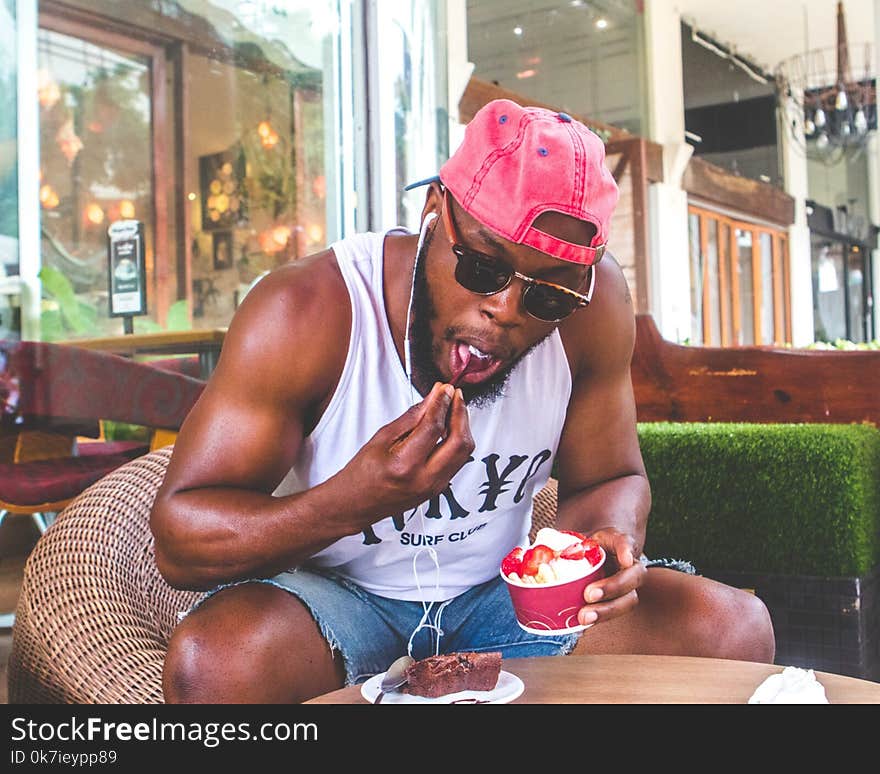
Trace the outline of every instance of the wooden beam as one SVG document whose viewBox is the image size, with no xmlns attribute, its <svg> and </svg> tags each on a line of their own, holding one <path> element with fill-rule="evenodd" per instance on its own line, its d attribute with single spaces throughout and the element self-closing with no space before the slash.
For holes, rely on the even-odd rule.
<svg viewBox="0 0 880 774">
<path fill-rule="evenodd" d="M 787 237 L 783 236 L 781 239 L 781 244 L 783 252 L 784 295 L 785 313 L 785 328 L 786 342 L 792 343 L 792 322 L 791 299 L 792 290 L 791 283 L 791 269 L 790 254 Z"/>
<path fill-rule="evenodd" d="M 178 300 L 190 298 L 192 293 L 192 228 L 191 207 L 187 197 L 187 182 L 195 179 L 192 165 L 189 141 L 190 136 L 189 93 L 189 50 L 185 42 L 173 46 L 170 51 L 176 74 L 173 85 L 174 143 L 174 204 L 176 220 L 175 236 L 177 285 L 176 296 Z M 189 321 L 192 322 L 192 303 L 188 308 Z"/>
<path fill-rule="evenodd" d="M 619 144 L 640 142 L 644 143 L 645 167 L 647 178 L 650 182 L 663 182 L 663 146 L 632 134 L 626 130 L 576 113 L 571 113 L 572 117 L 580 121 L 606 139 L 606 155 L 623 151 Z M 495 99 L 507 99 L 524 106 L 542 107 L 550 110 L 559 111 L 559 107 L 538 101 L 531 98 L 477 78 L 471 77 L 459 103 L 459 121 L 465 124 L 469 122 L 480 108 Z"/>
<path fill-rule="evenodd" d="M 153 167 L 153 194 L 154 210 L 153 217 L 154 231 L 153 240 L 154 296 L 152 305 L 156 321 L 162 328 L 166 325 L 171 293 L 171 242 L 169 233 L 168 210 L 174 200 L 167 146 L 172 134 L 168 112 L 168 74 L 164 51 L 158 47 L 150 62 L 151 86 L 152 155 Z"/>
<path fill-rule="evenodd" d="M 636 298 L 637 312 L 647 312 L 650 308 L 650 273 L 648 267 L 649 226 L 647 181 L 645 176 L 646 162 L 645 141 L 637 139 L 635 151 L 632 155 L 630 168 L 632 187 L 633 213 L 633 240 L 636 283 Z"/>
<path fill-rule="evenodd" d="M 643 138 L 631 136 L 627 138 L 611 139 L 606 144 L 606 156 L 636 146 L 640 148 L 639 152 L 644 154 L 644 169 L 645 177 L 648 182 L 663 182 L 663 146 Z"/>
<path fill-rule="evenodd" d="M 774 232 L 771 236 L 773 296 L 774 302 L 774 343 L 780 343 L 786 340 L 784 320 L 784 295 L 783 291 L 784 283 L 782 264 L 780 236 Z"/>
<path fill-rule="evenodd" d="M 173 15 L 154 10 L 154 2 L 109 3 L 105 0 L 77 0 L 75 5 L 65 0 L 40 0 L 40 13 L 49 12 L 56 18 L 85 25 L 92 29 L 116 35 L 128 42 L 128 49 L 136 40 L 164 46 L 180 42 L 187 43 L 190 53 L 228 63 L 253 72 L 284 76 L 285 70 L 269 61 L 256 47 L 235 47 L 222 35 L 208 19 L 198 14 L 185 11 Z"/>
<path fill-rule="evenodd" d="M 684 174 L 683 185 L 688 194 L 725 207 L 732 210 L 784 226 L 788 226 L 794 223 L 794 199 L 779 188 L 762 182 L 735 175 L 698 157 L 691 157 Z"/>
<path fill-rule="evenodd" d="M 555 111 L 561 110 L 559 107 L 544 103 L 477 78 L 471 77 L 459 103 L 459 121 L 464 124 L 469 123 L 478 110 L 491 101 L 497 99 L 507 99 L 523 106 L 541 107 Z M 626 130 L 572 113 L 571 115 L 601 135 L 606 135 L 610 139 L 632 138 L 634 136 Z"/>
</svg>

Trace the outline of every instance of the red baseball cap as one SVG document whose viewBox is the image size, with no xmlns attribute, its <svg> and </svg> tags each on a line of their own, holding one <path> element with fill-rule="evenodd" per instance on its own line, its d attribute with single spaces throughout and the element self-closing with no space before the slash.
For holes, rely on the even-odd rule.
<svg viewBox="0 0 880 774">
<path fill-rule="evenodd" d="M 439 179 L 463 209 L 492 231 L 514 243 L 528 245 L 559 259 L 591 266 L 600 260 L 608 240 L 610 221 L 619 197 L 618 187 L 605 163 L 604 142 L 582 123 L 567 114 L 537 107 L 524 107 L 510 100 L 500 99 L 490 102 L 480 109 L 466 127 L 463 142 L 440 170 Z M 539 230 L 532 225 L 538 216 L 548 211 L 556 211 L 594 224 L 596 232 L 589 246 L 574 244 Z M 438 178 L 412 184 L 408 189 Z"/>
</svg>

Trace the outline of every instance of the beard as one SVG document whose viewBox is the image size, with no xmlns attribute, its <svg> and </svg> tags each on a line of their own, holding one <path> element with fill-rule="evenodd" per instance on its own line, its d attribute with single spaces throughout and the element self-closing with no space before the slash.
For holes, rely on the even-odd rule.
<svg viewBox="0 0 880 774">
<path fill-rule="evenodd" d="M 437 365 L 441 352 L 441 342 L 435 342 L 430 323 L 436 318 L 436 310 L 427 278 L 426 266 L 428 251 L 434 235 L 434 229 L 427 233 L 416 260 L 417 264 L 414 281 L 412 320 L 410 328 L 410 348 L 414 384 L 422 394 L 426 394 L 434 383 L 448 381 Z M 504 389 L 513 371 L 531 351 L 550 335 L 551 331 L 517 357 L 509 366 L 497 372 L 486 381 L 473 384 L 464 383 L 459 385 L 467 405 L 479 408 L 489 405 L 504 394 Z M 449 326 L 444 332 L 441 341 L 454 342 L 462 333 Z"/>
</svg>

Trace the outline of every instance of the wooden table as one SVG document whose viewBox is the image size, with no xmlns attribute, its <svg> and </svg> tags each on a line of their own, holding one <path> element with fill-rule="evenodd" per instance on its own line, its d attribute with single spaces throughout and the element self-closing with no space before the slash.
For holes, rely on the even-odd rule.
<svg viewBox="0 0 880 774">
<path fill-rule="evenodd" d="M 120 355 L 129 356 L 149 354 L 175 355 L 180 354 L 198 354 L 202 378 L 207 379 L 216 365 L 226 333 L 227 328 L 212 328 L 181 331 L 167 331 L 143 334 L 131 334 L 109 337 L 71 340 L 64 343 L 89 349 L 105 351 Z"/>
<path fill-rule="evenodd" d="M 782 671 L 782 666 L 716 659 L 664 656 L 598 655 L 522 658 L 504 660 L 503 669 L 522 678 L 525 691 L 514 703 L 537 704 L 745 704 L 761 682 L 770 675 Z M 880 683 L 817 671 L 816 679 L 824 686 L 829 703 L 880 704 Z M 308 704 L 366 704 L 358 684 L 312 699 Z"/>
</svg>

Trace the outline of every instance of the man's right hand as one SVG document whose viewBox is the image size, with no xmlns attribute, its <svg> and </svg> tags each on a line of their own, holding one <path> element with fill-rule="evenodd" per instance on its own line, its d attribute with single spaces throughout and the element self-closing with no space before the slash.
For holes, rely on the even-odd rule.
<svg viewBox="0 0 880 774">
<path fill-rule="evenodd" d="M 357 497 L 358 503 L 351 503 L 362 518 L 364 528 L 380 519 L 415 507 L 443 491 L 457 471 L 466 463 L 475 447 L 470 430 L 467 411 L 461 391 L 448 384 L 437 383 L 426 397 L 395 420 L 381 428 L 337 475 L 337 483 Z"/>
</svg>

